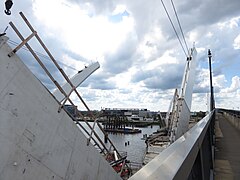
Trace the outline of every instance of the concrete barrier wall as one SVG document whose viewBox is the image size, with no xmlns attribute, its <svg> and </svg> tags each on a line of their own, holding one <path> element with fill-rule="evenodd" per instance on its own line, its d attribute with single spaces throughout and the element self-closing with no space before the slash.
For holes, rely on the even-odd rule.
<svg viewBox="0 0 240 180">
<path fill-rule="evenodd" d="M 10 58 L 7 56 L 11 49 L 5 42 L 7 37 L 0 37 L 0 179 L 3 180 L 64 180 L 115 180 L 120 180 L 120 177 L 91 144 L 87 146 L 87 139 L 64 110 L 58 113 L 59 104 L 49 92 L 16 55 Z"/>
<path fill-rule="evenodd" d="M 238 115 L 226 112 L 223 112 L 225 117 L 226 117 L 226 118 L 234 127 L 240 131 L 240 116 Z"/>
</svg>

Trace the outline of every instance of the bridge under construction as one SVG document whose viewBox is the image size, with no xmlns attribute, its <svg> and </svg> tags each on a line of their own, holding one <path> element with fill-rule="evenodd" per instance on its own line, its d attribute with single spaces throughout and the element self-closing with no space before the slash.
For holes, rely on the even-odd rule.
<svg viewBox="0 0 240 180">
<path fill-rule="evenodd" d="M 87 138 L 79 128 L 84 128 L 63 108 L 67 101 L 74 105 L 70 97 L 73 91 L 91 114 L 89 108 L 75 88 L 100 66 L 98 62 L 83 70 L 74 79 L 69 79 L 64 72 L 58 65 L 35 31 L 21 12 L 20 14 L 33 33 L 25 39 L 11 22 L 10 24 L 22 41 L 14 50 L 8 44 L 8 38 L 4 35 L 0 36 L 0 158 L 0 180 L 7 180 L 11 179 L 26 180 L 34 179 L 39 180 L 76 180 L 80 179 L 89 180 L 117 180 L 124 179 L 123 174 L 131 174 L 125 156 L 120 154 L 109 138 L 111 149 L 106 147 L 94 130 L 95 125 L 101 128 L 95 116 L 93 126 L 88 125 L 91 131 L 86 133 Z M 189 106 L 188 95 L 192 96 L 192 89 L 187 87 L 188 81 L 183 84 L 179 101 L 174 107 L 182 114 L 172 121 L 170 139 L 170 144 L 159 154 L 136 173 L 131 176 L 129 180 L 150 180 L 159 179 L 163 180 L 178 179 L 200 180 L 213 179 L 240 179 L 240 157 L 239 153 L 240 145 L 240 111 L 215 108 L 212 83 L 210 75 L 211 100 L 209 113 L 189 130 L 185 128 L 187 120 L 179 122 L 183 117 L 185 111 L 181 111 L 183 106 L 189 115 Z M 17 55 L 18 50 L 24 45 L 29 49 L 34 57 L 57 87 L 58 91 L 52 92 L 35 76 Z M 67 83 L 61 87 L 28 44 L 29 40 L 35 36 L 65 79 Z M 112 151 L 116 161 L 112 162 L 107 161 Z M 191 75 L 187 65 L 184 81 Z M 212 55 L 208 53 L 209 61 Z M 186 64 L 191 63 L 191 57 Z"/>
</svg>

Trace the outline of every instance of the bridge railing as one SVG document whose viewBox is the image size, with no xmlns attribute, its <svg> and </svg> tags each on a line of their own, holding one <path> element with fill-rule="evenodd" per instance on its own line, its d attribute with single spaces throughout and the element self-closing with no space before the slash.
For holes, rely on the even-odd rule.
<svg viewBox="0 0 240 180">
<path fill-rule="evenodd" d="M 240 111 L 238 110 L 222 109 L 218 109 L 218 112 L 223 114 L 230 123 L 236 128 L 240 131 Z"/>
<path fill-rule="evenodd" d="M 204 179 L 213 179 L 214 155 L 214 127 L 215 111 L 212 111 L 194 126 L 186 133 L 178 139 L 172 144 L 146 165 L 130 178 L 130 180 L 141 180 L 146 179 L 150 180 L 155 179 L 167 180 L 174 179 L 187 179 L 191 180 Z"/>
</svg>

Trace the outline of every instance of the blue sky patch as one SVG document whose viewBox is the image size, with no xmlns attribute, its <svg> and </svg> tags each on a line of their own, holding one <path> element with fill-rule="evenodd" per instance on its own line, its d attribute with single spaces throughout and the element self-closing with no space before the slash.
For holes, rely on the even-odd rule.
<svg viewBox="0 0 240 180">
<path fill-rule="evenodd" d="M 124 16 L 128 17 L 130 14 L 125 10 L 124 12 L 109 16 L 109 18 L 110 22 L 117 23 L 121 22 L 122 21 Z"/>
</svg>

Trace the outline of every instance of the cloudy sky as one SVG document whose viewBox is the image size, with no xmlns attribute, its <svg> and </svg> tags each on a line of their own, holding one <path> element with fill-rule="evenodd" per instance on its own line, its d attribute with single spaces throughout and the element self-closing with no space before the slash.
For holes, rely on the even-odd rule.
<svg viewBox="0 0 240 180">
<path fill-rule="evenodd" d="M 7 16 L 4 12 L 4 1 L 0 7 L 0 32 L 4 31 L 11 20 L 26 38 L 31 33 L 18 14 L 21 10 L 29 20 L 54 56 L 70 77 L 91 63 L 98 61 L 101 67 L 82 84 L 78 89 L 83 98 L 91 109 L 112 108 L 145 108 L 157 111 L 163 111 L 167 110 L 175 88 L 180 88 L 183 74 L 186 57 L 175 34 L 162 5 L 161 0 L 94 0 L 90 1 L 84 0 L 27 0 L 23 1 L 13 1 L 12 16 Z M 216 103 L 216 107 L 239 109 L 240 105 L 240 20 L 240 0 L 192 0 L 178 1 L 174 2 L 182 27 L 188 47 L 195 45 L 198 52 L 197 58 L 198 62 L 195 81 L 192 107 L 192 111 L 206 111 L 209 91 L 209 79 L 207 50 L 211 49 L 213 56 L 213 79 Z M 22 50 L 17 53 L 36 75 L 40 79 L 52 90 L 54 87 L 37 65 L 28 51 Z M 170 1 L 164 0 L 165 5 L 180 36 L 180 31 Z M 20 43 L 19 39 L 9 26 L 7 34 L 10 39 L 10 45 L 14 47 L 15 42 Z M 62 82 L 62 80 L 48 59 L 41 55 L 42 59 L 57 79 Z M 31 40 L 30 44 L 38 52 L 43 52 L 35 40 Z M 84 109 L 80 102 L 76 101 L 80 109 Z"/>
</svg>

